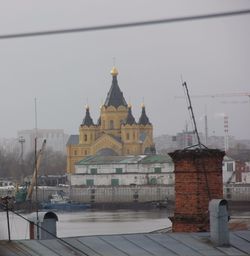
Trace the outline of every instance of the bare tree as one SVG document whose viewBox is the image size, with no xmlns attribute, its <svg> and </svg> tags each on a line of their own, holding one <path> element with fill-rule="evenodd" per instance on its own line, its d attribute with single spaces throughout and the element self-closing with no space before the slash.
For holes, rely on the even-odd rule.
<svg viewBox="0 0 250 256">
<path fill-rule="evenodd" d="M 35 165 L 35 159 L 34 152 L 30 152 L 22 162 L 20 159 L 20 153 L 17 149 L 12 152 L 7 152 L 4 148 L 0 146 L 0 178 L 15 178 L 18 182 L 22 182 L 24 177 L 34 174 L 33 173 Z M 40 175 L 59 174 L 64 174 L 66 169 L 66 155 L 61 152 L 54 151 L 49 148 L 44 151 L 41 163 L 40 170 Z"/>
</svg>

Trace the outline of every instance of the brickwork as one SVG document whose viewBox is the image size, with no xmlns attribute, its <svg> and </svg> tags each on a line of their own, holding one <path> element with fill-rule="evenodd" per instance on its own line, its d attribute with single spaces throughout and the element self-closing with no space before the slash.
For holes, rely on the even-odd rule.
<svg viewBox="0 0 250 256">
<path fill-rule="evenodd" d="M 175 206 L 174 217 L 171 218 L 172 222 L 172 228 L 173 232 L 191 232 L 208 231 L 209 228 L 208 209 L 209 200 L 223 197 L 222 165 L 222 163 L 225 153 L 219 150 L 211 149 L 189 149 L 187 150 L 178 150 L 170 154 L 175 164 Z"/>
</svg>

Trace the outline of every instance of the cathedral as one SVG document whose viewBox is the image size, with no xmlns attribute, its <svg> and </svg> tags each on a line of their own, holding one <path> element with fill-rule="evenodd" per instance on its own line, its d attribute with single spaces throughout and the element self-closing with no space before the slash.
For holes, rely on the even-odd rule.
<svg viewBox="0 0 250 256">
<path fill-rule="evenodd" d="M 111 156 L 140 155 L 155 154 L 155 148 L 153 140 L 153 127 L 146 114 L 145 105 L 142 105 L 141 114 L 137 123 L 132 113 L 132 108 L 130 104 L 127 104 L 122 92 L 119 87 L 117 78 L 118 74 L 118 71 L 114 66 L 111 71 L 112 79 L 112 83 L 104 104 L 100 107 L 100 116 L 96 124 L 92 120 L 89 107 L 87 105 L 85 116 L 79 128 L 79 135 L 71 135 L 67 143 L 67 173 L 75 173 L 75 163 L 88 156 L 96 155 Z"/>
</svg>

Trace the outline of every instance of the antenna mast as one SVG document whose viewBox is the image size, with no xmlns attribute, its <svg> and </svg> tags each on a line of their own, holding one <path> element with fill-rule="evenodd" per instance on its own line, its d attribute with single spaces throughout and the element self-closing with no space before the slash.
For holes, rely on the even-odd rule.
<svg viewBox="0 0 250 256">
<path fill-rule="evenodd" d="M 205 105 L 205 118 L 204 116 L 205 120 L 205 144 L 207 147 L 208 143 L 208 125 L 207 112 L 207 108 Z"/>
<path fill-rule="evenodd" d="M 38 137 L 37 120 L 37 100 L 36 97 L 34 101 L 35 105 L 35 184 L 36 188 L 35 192 L 36 208 L 36 213 L 37 229 L 37 234 L 36 234 L 38 241 L 39 239 L 39 223 L 38 206 L 38 184 L 37 167 L 37 141 Z"/>
<path fill-rule="evenodd" d="M 188 110 L 190 111 L 192 120 L 193 122 L 194 127 L 194 131 L 196 135 L 198 143 L 198 146 L 201 147 L 200 137 L 199 136 L 196 123 L 195 117 L 194 115 L 192 106 L 190 97 L 188 89 L 186 82 L 183 82 L 182 84 L 185 89 L 188 101 Z"/>
</svg>

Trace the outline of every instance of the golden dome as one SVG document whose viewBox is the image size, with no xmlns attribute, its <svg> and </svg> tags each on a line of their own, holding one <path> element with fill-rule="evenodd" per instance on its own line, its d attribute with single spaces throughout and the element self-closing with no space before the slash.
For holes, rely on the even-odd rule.
<svg viewBox="0 0 250 256">
<path fill-rule="evenodd" d="M 89 105 L 87 103 L 85 106 L 86 111 L 88 108 L 89 110 Z"/>
<path fill-rule="evenodd" d="M 141 108 L 145 108 L 145 104 L 143 102 L 141 105 Z"/>
<path fill-rule="evenodd" d="M 111 75 L 113 76 L 117 76 L 118 75 L 118 71 L 116 67 L 113 67 L 111 71 Z"/>
</svg>

